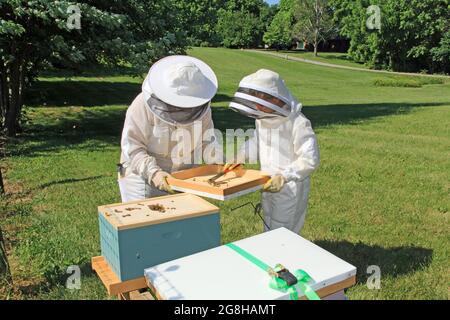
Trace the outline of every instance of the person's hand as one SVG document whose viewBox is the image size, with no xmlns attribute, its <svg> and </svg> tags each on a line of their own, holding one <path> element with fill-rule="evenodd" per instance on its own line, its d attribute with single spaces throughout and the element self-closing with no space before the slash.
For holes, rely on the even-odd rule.
<svg viewBox="0 0 450 320">
<path fill-rule="evenodd" d="M 263 187 L 263 191 L 265 192 L 269 192 L 274 193 L 280 192 L 284 185 L 286 181 L 286 180 L 283 176 L 278 174 L 279 175 L 275 175 L 268 181 L 266 183 Z"/>
<path fill-rule="evenodd" d="M 173 189 L 170 186 L 167 180 L 168 177 L 170 177 L 170 174 L 166 172 L 162 171 L 157 171 L 154 175 L 152 181 L 155 186 L 160 190 L 166 192 L 170 194 L 174 194 L 175 193 Z"/>
</svg>

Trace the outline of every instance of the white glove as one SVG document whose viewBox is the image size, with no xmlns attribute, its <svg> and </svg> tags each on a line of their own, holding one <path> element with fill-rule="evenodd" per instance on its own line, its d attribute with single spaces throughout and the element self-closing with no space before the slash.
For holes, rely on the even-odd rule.
<svg viewBox="0 0 450 320">
<path fill-rule="evenodd" d="M 174 194 L 175 193 L 170 186 L 167 180 L 168 177 L 171 177 L 169 173 L 162 171 L 158 171 L 153 175 L 152 182 L 155 186 L 157 188 L 162 191 L 166 192 L 170 194 Z"/>
<path fill-rule="evenodd" d="M 279 175 L 275 175 L 268 181 L 266 183 L 263 187 L 263 191 L 266 192 L 276 193 L 280 192 L 284 185 L 286 181 L 286 180 L 284 177 L 284 176 L 277 174 Z"/>
</svg>

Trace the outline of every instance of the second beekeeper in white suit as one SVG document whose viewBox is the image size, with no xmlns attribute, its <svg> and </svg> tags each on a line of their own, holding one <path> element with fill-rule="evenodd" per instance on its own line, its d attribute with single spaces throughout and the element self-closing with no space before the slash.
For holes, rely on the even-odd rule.
<svg viewBox="0 0 450 320">
<path fill-rule="evenodd" d="M 262 69 L 244 78 L 239 84 L 239 88 L 230 104 L 230 108 L 249 117 L 256 119 L 256 127 L 255 136 L 242 147 L 237 162 L 243 162 L 251 149 L 256 150 L 261 166 L 261 170 L 271 175 L 271 178 L 265 186 L 262 198 L 262 205 L 265 217 L 265 225 L 271 229 L 285 227 L 296 233 L 300 232 L 304 224 L 307 208 L 310 185 L 310 176 L 319 165 L 319 150 L 317 140 L 310 122 L 302 113 L 302 105 L 292 95 L 279 75 L 273 71 Z"/>
<path fill-rule="evenodd" d="M 142 86 L 142 92 L 135 99 L 127 111 L 121 141 L 121 160 L 119 166 L 119 186 L 123 202 L 141 199 L 173 193 L 166 179 L 172 172 L 193 167 L 195 163 L 194 154 L 203 154 L 206 148 L 211 149 L 211 145 L 218 143 L 211 133 L 209 139 L 204 136 L 205 132 L 213 132 L 214 128 L 210 104 L 217 91 L 218 85 L 217 79 L 213 71 L 207 64 L 196 58 L 185 56 L 169 56 L 158 61 L 151 68 Z M 212 149 L 216 148 L 215 144 Z"/>
</svg>

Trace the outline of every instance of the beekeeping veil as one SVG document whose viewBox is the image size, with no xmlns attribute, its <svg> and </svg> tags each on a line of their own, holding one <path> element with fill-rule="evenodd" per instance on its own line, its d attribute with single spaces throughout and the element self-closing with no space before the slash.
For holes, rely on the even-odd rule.
<svg viewBox="0 0 450 320">
<path fill-rule="evenodd" d="M 205 63 L 195 58 L 186 56 L 170 56 L 160 60 L 152 66 L 143 84 L 143 92 L 145 101 L 154 114 L 164 121 L 174 124 L 189 124 L 200 118 L 210 106 L 211 100 L 217 92 L 218 82 L 213 70 Z"/>
<path fill-rule="evenodd" d="M 278 74 L 269 70 L 262 69 L 246 77 L 240 82 L 239 87 L 230 105 L 231 109 L 244 115 L 250 117 L 257 119 L 267 119 L 279 117 L 288 117 L 298 104 L 293 97 L 287 88 L 284 82 Z"/>
</svg>

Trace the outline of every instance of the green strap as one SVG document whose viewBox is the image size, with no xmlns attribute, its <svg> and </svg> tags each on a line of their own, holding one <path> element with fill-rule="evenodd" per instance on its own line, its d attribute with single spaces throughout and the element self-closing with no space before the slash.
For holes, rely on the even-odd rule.
<svg viewBox="0 0 450 320">
<path fill-rule="evenodd" d="M 308 273 L 303 270 L 298 269 L 300 270 L 296 270 L 294 274 L 298 281 L 298 285 L 305 295 L 309 300 L 320 300 L 320 298 L 308 283 L 312 278 Z M 267 272 L 272 268 L 268 265 L 251 254 L 233 243 L 230 243 L 225 245 L 245 258 L 264 271 Z M 276 277 L 272 277 L 269 286 L 274 289 L 284 292 L 288 292 L 291 300 L 298 300 L 298 293 L 295 285 L 289 287 L 286 282 L 281 279 Z M 278 269 L 273 271 L 279 271 Z"/>
<path fill-rule="evenodd" d="M 303 270 L 295 270 L 295 275 L 299 281 L 299 285 L 301 289 L 305 295 L 309 300 L 320 300 L 320 298 L 314 290 L 308 284 L 308 282 L 312 279 L 310 275 L 306 272 Z"/>
<path fill-rule="evenodd" d="M 261 269 L 266 272 L 270 269 L 270 266 L 265 263 L 249 253 L 248 252 L 232 243 L 227 244 L 225 245 L 227 246 L 238 253 L 245 258 Z"/>
</svg>

